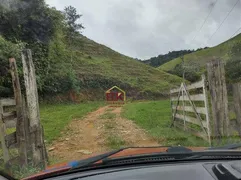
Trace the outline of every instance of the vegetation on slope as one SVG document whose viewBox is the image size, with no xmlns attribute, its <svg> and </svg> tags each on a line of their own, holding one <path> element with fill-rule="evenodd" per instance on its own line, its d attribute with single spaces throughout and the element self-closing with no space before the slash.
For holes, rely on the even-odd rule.
<svg viewBox="0 0 241 180">
<path fill-rule="evenodd" d="M 32 49 L 36 71 L 38 88 L 40 96 L 45 99 L 59 95 L 59 99 L 83 100 L 84 99 L 99 99 L 104 98 L 103 93 L 107 89 L 115 85 L 117 85 L 127 91 L 127 95 L 136 98 L 148 98 L 166 95 L 166 91 L 170 88 L 179 84 L 181 80 L 179 77 L 175 76 L 148 66 L 129 57 L 120 54 L 83 36 L 78 32 L 84 27 L 76 22 L 82 16 L 76 13 L 75 7 L 68 7 L 62 12 L 47 6 L 43 0 L 16 0 L 9 2 L 8 6 L 3 4 L 0 5 L 0 35 L 2 36 L 0 40 L 6 44 L 10 43 L 14 46 L 19 43 L 23 45 L 18 49 L 18 53 L 24 48 L 28 48 Z M 11 83 L 10 76 L 6 70 L 8 67 L 8 58 L 14 56 L 18 62 L 21 62 L 19 55 L 12 55 L 10 52 L 4 52 L 0 57 L 0 63 L 3 74 L 0 83 L 7 93 L 11 91 Z"/>
<path fill-rule="evenodd" d="M 127 95 L 136 98 L 146 97 L 149 98 L 153 97 L 165 95 L 169 88 L 179 84 L 181 80 L 179 77 L 171 75 L 165 72 L 158 70 L 134 60 L 131 58 L 122 55 L 111 50 L 106 47 L 90 41 L 84 37 L 79 41 L 83 42 L 81 46 L 76 51 L 73 57 L 74 67 L 78 76 L 81 81 L 79 83 L 80 89 L 86 88 L 86 90 L 91 90 L 99 91 L 99 95 L 103 97 L 103 92 L 107 89 L 115 85 L 117 85 L 127 91 Z"/>
<path fill-rule="evenodd" d="M 206 49 L 186 55 L 184 57 L 185 66 L 183 67 L 181 58 L 177 58 L 164 64 L 158 68 L 158 69 L 175 74 L 179 76 L 182 76 L 183 68 L 185 68 L 185 70 L 188 74 L 187 75 L 187 79 L 191 81 L 195 81 L 205 70 L 206 64 L 209 61 L 213 59 L 220 59 L 226 62 L 227 62 L 226 68 L 228 80 L 231 81 L 237 81 L 241 80 L 241 58 L 241 33 L 233 38 L 215 47 L 210 48 Z"/>
</svg>

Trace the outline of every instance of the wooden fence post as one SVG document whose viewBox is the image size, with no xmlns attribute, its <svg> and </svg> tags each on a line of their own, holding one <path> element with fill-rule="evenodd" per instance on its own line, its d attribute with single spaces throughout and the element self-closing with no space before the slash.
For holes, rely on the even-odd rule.
<svg viewBox="0 0 241 180">
<path fill-rule="evenodd" d="M 1 101 L 0 103 L 0 140 L 3 153 L 3 155 L 4 163 L 8 162 L 10 160 L 9 153 L 8 149 L 5 142 L 6 129 L 4 124 L 3 121 L 2 114 L 3 116 L 3 108 L 1 104 Z"/>
<path fill-rule="evenodd" d="M 235 83 L 237 84 L 233 84 L 233 92 L 234 106 L 237 120 L 238 130 L 239 135 L 241 138 L 241 83 Z"/>
<path fill-rule="evenodd" d="M 20 163 L 21 161 L 22 165 L 26 165 L 27 163 L 27 144 L 28 146 L 26 132 L 28 128 L 27 124 L 27 120 L 26 117 L 23 112 L 26 110 L 24 109 L 23 108 L 23 104 L 21 90 L 19 79 L 16 62 L 14 58 L 10 58 L 9 60 L 10 66 L 10 70 L 12 78 L 12 82 L 13 86 L 15 100 L 16 102 L 16 106 L 17 120 L 16 133 L 17 141 L 19 149 Z"/>
<path fill-rule="evenodd" d="M 213 60 L 207 64 L 208 79 L 209 85 L 210 95 L 211 93 L 212 110 L 214 129 L 214 136 L 218 139 L 218 143 L 220 143 L 223 136 L 225 137 L 229 137 L 229 128 L 228 107 L 228 102 L 226 85 L 225 76 L 224 64 L 219 60 Z"/>
<path fill-rule="evenodd" d="M 205 75 L 203 73 L 202 77 L 203 85 L 203 93 L 205 98 L 204 101 L 205 108 L 206 114 L 207 130 L 208 135 L 208 139 L 210 147 L 211 147 L 212 144 L 211 139 L 211 130 L 210 125 L 211 127 L 210 120 L 209 105 L 208 100 L 207 87 L 207 83 Z"/>
<path fill-rule="evenodd" d="M 184 122 L 184 132 L 186 129 L 186 124 L 185 111 L 185 106 L 184 95 L 184 91 L 182 88 L 182 104 L 183 110 L 183 114 L 184 120 L 183 118 Z"/>
<path fill-rule="evenodd" d="M 31 50 L 27 49 L 22 52 L 22 59 L 24 78 L 25 85 L 28 115 L 29 117 L 29 121 L 30 141 L 32 149 L 32 159 L 34 164 L 37 165 L 41 165 L 46 166 L 47 160 L 46 154 L 46 150 L 44 144 L 43 134 L 43 130 L 40 124 L 39 104 L 38 99 L 37 85 L 36 82 L 35 70 L 32 58 Z"/>
</svg>

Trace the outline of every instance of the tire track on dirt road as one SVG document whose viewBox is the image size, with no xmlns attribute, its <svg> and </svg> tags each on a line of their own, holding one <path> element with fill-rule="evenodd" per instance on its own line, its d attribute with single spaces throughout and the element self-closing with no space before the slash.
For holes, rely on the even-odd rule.
<svg viewBox="0 0 241 180">
<path fill-rule="evenodd" d="M 122 118 L 120 114 L 121 114 L 122 107 L 111 108 L 107 106 L 100 108 L 97 110 L 88 114 L 82 119 L 74 119 L 65 129 L 62 133 L 61 137 L 52 143 L 51 147 L 48 148 L 49 153 L 50 157 L 59 161 L 66 161 L 77 160 L 89 157 L 95 155 L 99 154 L 104 153 L 113 149 L 109 146 L 110 142 L 110 138 L 117 137 L 123 142 L 124 142 L 123 146 L 156 146 L 159 144 L 149 136 L 147 134 L 144 130 L 140 128 L 130 120 Z M 111 118 L 107 116 L 111 114 Z"/>
</svg>

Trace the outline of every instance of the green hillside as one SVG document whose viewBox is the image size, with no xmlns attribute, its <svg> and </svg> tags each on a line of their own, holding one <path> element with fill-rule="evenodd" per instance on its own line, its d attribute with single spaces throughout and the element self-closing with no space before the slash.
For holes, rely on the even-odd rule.
<svg viewBox="0 0 241 180">
<path fill-rule="evenodd" d="M 197 75 L 200 75 L 204 70 L 207 62 L 214 58 L 217 59 L 217 58 L 222 60 L 228 62 L 231 60 L 235 60 L 239 62 L 241 61 L 240 57 L 241 53 L 241 33 L 233 38 L 225 42 L 224 42 L 217 46 L 189 54 L 185 55 L 184 57 L 185 65 L 187 69 L 193 69 L 197 71 Z M 180 71 L 182 62 L 181 58 L 177 58 L 160 66 L 158 69 L 168 72 L 170 72 L 179 75 L 179 72 L 177 72 L 178 68 Z"/>
<path fill-rule="evenodd" d="M 90 96 L 98 98 L 103 97 L 103 92 L 109 88 L 115 85 L 119 86 L 127 91 L 127 95 L 136 98 L 150 98 L 158 96 L 165 96 L 170 88 L 179 85 L 181 81 L 181 78 L 159 70 L 144 64 L 134 59 L 120 54 L 103 45 L 97 43 L 83 36 L 82 36 L 76 41 L 79 46 L 75 46 L 74 56 L 73 61 L 74 66 L 73 67 L 76 72 L 78 77 L 80 80 L 80 89 L 82 93 L 94 93 Z"/>
</svg>

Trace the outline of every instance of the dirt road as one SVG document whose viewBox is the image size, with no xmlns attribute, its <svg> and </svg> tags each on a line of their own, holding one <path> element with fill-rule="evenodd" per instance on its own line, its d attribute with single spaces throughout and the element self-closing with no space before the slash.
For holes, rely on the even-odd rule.
<svg viewBox="0 0 241 180">
<path fill-rule="evenodd" d="M 66 161 L 77 160 L 91 156 L 103 153 L 107 151 L 125 146 L 156 146 L 159 144 L 148 136 L 146 132 L 135 124 L 131 120 L 125 119 L 120 116 L 122 108 L 121 107 L 113 108 L 106 106 L 100 108 L 97 110 L 88 114 L 84 119 L 74 119 L 66 128 L 62 133 L 62 136 L 49 147 L 48 149 L 50 157 L 55 159 L 58 161 Z"/>
</svg>

